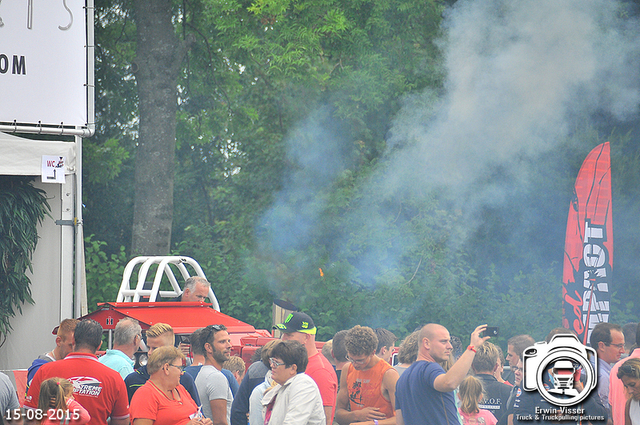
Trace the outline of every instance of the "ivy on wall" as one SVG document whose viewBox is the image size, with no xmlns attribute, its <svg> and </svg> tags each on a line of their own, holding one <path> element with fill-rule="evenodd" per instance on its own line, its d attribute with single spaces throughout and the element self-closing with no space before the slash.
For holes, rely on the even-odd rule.
<svg viewBox="0 0 640 425">
<path fill-rule="evenodd" d="M 50 210 L 44 191 L 33 186 L 31 177 L 11 176 L 0 176 L 0 336 L 5 337 L 11 330 L 10 320 L 18 311 L 22 314 L 22 305 L 26 302 L 33 303 L 30 287 L 31 281 L 25 272 L 32 271 L 31 259 L 38 241 L 37 227 Z"/>
</svg>

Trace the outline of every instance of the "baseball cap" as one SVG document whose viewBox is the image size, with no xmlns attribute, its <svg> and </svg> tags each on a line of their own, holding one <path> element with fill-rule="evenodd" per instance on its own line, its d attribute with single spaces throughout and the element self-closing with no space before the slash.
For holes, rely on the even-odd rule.
<svg viewBox="0 0 640 425">
<path fill-rule="evenodd" d="M 315 335 L 316 333 L 316 328 L 314 323 L 311 317 L 305 313 L 297 312 L 291 312 L 287 317 L 283 323 L 274 325 L 272 329 L 277 329 L 284 333 L 299 332 Z"/>
</svg>

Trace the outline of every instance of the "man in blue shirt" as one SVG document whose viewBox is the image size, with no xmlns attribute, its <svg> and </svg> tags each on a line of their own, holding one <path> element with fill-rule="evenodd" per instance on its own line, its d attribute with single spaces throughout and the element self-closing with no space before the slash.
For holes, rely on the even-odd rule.
<svg viewBox="0 0 640 425">
<path fill-rule="evenodd" d="M 114 333 L 113 349 L 108 349 L 105 354 L 98 359 L 101 363 L 116 371 L 122 376 L 123 380 L 130 374 L 134 372 L 134 363 L 133 358 L 134 354 L 137 350 L 142 339 L 142 330 L 137 320 L 127 317 L 120 320 L 116 325 Z"/>
<path fill-rule="evenodd" d="M 459 425 L 453 392 L 467 375 L 478 347 L 482 345 L 489 337 L 479 335 L 486 329 L 487 325 L 478 326 L 471 335 L 470 345 L 446 373 L 440 364 L 448 359 L 453 349 L 449 332 L 444 326 L 434 323 L 425 325 L 421 330 L 419 337 L 419 348 L 417 360 L 402 374 L 397 382 L 395 407 L 397 425 L 421 425 L 427 423 L 434 425 Z"/>
</svg>

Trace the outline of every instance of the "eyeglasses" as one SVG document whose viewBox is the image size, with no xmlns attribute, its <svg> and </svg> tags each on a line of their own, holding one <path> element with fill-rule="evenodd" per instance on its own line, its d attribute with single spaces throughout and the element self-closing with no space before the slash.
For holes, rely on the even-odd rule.
<svg viewBox="0 0 640 425">
<path fill-rule="evenodd" d="M 624 349 L 624 343 L 620 343 L 622 344 L 608 344 L 606 345 L 611 346 L 615 347 L 620 350 Z"/>
<path fill-rule="evenodd" d="M 287 365 L 283 362 L 278 362 L 276 358 L 271 357 L 269 360 L 270 360 L 270 364 L 272 368 L 276 368 L 283 365 Z"/>
<path fill-rule="evenodd" d="M 353 359 L 348 355 L 346 355 L 346 359 L 352 363 L 357 364 L 365 364 L 368 360 L 370 356 L 368 356 L 363 359 Z"/>
<path fill-rule="evenodd" d="M 219 331 L 226 330 L 226 327 L 223 325 L 209 325 L 206 327 L 210 330 L 215 330 L 216 332 Z"/>
<path fill-rule="evenodd" d="M 183 373 L 185 368 L 185 366 L 177 366 L 172 364 L 168 364 L 168 365 L 176 368 L 180 370 L 181 373 Z"/>
<path fill-rule="evenodd" d="M 227 329 L 224 325 L 219 325 L 215 324 L 217 325 L 209 325 L 205 328 L 207 332 L 207 336 L 204 341 L 209 341 L 211 337 L 214 333 L 214 331 L 217 332 L 222 331 Z"/>
</svg>

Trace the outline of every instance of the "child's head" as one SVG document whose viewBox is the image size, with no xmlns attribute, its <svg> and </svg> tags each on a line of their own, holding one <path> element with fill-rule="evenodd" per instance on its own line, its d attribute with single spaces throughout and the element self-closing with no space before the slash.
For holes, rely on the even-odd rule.
<svg viewBox="0 0 640 425">
<path fill-rule="evenodd" d="M 69 380 L 57 377 L 46 379 L 41 384 L 38 405 L 38 409 L 46 412 L 49 408 L 67 410 L 67 406 L 66 399 L 72 395 L 73 391 L 73 385 Z"/>
<path fill-rule="evenodd" d="M 465 413 L 469 414 L 478 413 L 479 409 L 478 405 L 483 396 L 483 388 L 481 382 L 473 376 L 469 376 L 463 380 L 459 387 L 460 409 Z"/>
</svg>

